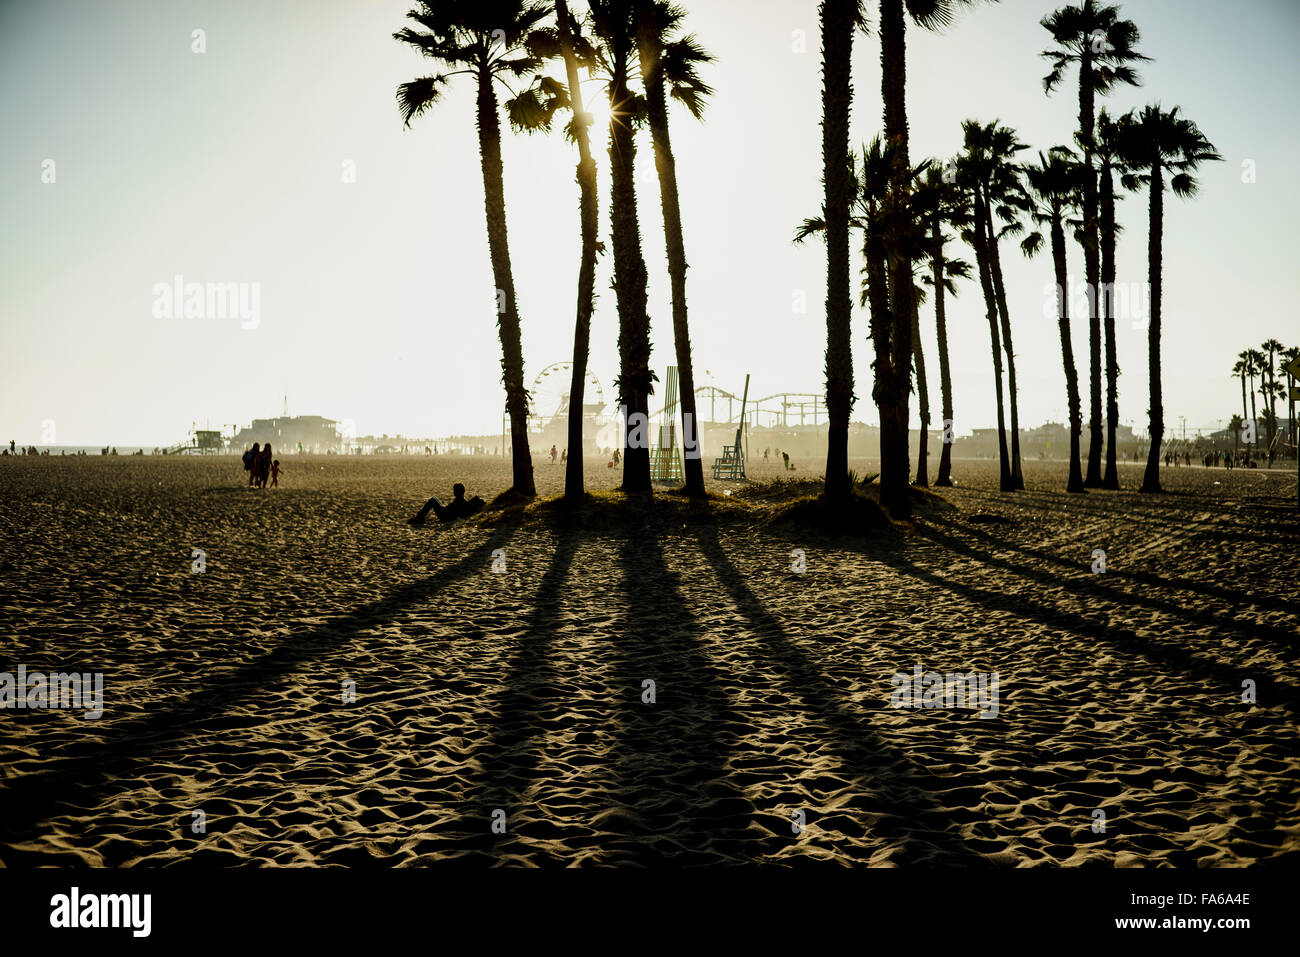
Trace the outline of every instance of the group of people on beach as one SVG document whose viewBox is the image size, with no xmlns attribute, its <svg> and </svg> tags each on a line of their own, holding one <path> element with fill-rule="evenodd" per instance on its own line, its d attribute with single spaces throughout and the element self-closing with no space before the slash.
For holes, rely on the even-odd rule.
<svg viewBox="0 0 1300 957">
<path fill-rule="evenodd" d="M 249 487 L 266 488 L 269 480 L 270 487 L 278 487 L 278 479 L 281 469 L 279 460 L 273 458 L 272 447 L 268 441 L 263 448 L 256 443 L 244 453 L 242 458 L 244 470 L 249 473 Z"/>
<path fill-rule="evenodd" d="M 782 458 L 784 470 L 792 470 L 796 468 L 790 464 L 790 457 L 788 452 L 783 452 L 779 449 L 775 449 L 775 454 Z M 763 455 L 764 461 L 768 461 L 770 448 L 764 448 Z"/>
</svg>

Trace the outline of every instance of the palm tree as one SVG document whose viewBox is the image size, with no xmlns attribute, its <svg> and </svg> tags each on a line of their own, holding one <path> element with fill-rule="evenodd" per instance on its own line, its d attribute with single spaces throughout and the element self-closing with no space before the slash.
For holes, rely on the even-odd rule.
<svg viewBox="0 0 1300 957">
<path fill-rule="evenodd" d="M 966 220 L 960 189 L 954 183 L 955 162 L 950 161 L 947 178 L 938 163 L 931 162 L 915 196 L 923 235 L 921 260 L 930 268 L 923 282 L 934 290 L 936 327 L 940 376 L 942 420 L 945 427 L 945 436 L 950 433 L 953 420 L 952 396 L 946 325 L 945 297 L 957 294 L 956 279 L 970 277 L 970 265 L 961 259 L 949 259 L 944 252 L 948 237 L 945 231 L 948 226 L 962 226 Z M 951 486 L 951 441 L 943 441 L 936 486 Z"/>
<path fill-rule="evenodd" d="M 682 9 L 662 0 L 638 0 L 636 37 L 659 183 L 671 287 L 674 339 L 680 387 L 683 443 L 687 450 L 684 465 L 685 490 L 690 497 L 704 496 L 703 466 L 700 456 L 686 295 L 686 259 L 674 157 L 669 134 L 666 85 L 671 85 L 673 98 L 681 102 L 696 119 L 700 119 L 704 101 L 712 91 L 698 76 L 697 65 L 713 61 L 713 57 L 699 46 L 692 36 L 673 38 L 686 14 Z"/>
<path fill-rule="evenodd" d="M 1067 212 L 1079 202 L 1082 184 L 1082 169 L 1072 151 L 1058 146 L 1046 155 L 1039 151 L 1039 163 L 1025 166 L 1024 171 L 1033 199 L 1030 214 L 1036 224 L 1049 227 L 1058 306 L 1058 321 L 1070 419 L 1070 466 L 1067 492 L 1083 493 L 1085 489 L 1080 458 L 1081 408 L 1077 374 L 1070 333 L 1068 307 L 1068 282 L 1064 225 Z M 1042 231 L 1036 231 L 1025 238 L 1020 246 L 1027 256 L 1033 256 L 1043 247 Z"/>
<path fill-rule="evenodd" d="M 1262 374 L 1262 362 L 1264 358 L 1263 354 L 1257 350 L 1247 349 L 1244 354 L 1246 359 L 1249 381 L 1251 414 L 1250 419 L 1253 429 L 1252 452 L 1257 452 L 1258 446 L 1258 427 L 1257 410 L 1255 398 L 1254 377 Z"/>
<path fill-rule="evenodd" d="M 1194 196 L 1198 188 L 1194 173 L 1203 162 L 1218 161 L 1221 157 L 1193 121 L 1180 115 L 1178 106 L 1167 112 L 1157 104 L 1129 114 L 1124 150 L 1133 170 L 1123 178 L 1129 189 L 1145 182 L 1149 187 L 1149 280 L 1151 297 L 1149 339 L 1150 447 L 1141 492 L 1160 492 L 1159 460 L 1164 428 L 1160 373 L 1160 359 L 1163 205 L 1166 173 L 1170 174 L 1170 186 L 1176 196 L 1187 198 Z"/>
<path fill-rule="evenodd" d="M 1275 401 L 1280 391 L 1277 386 L 1276 379 L 1276 358 L 1285 348 L 1281 342 L 1275 338 L 1270 338 L 1261 344 L 1260 348 L 1265 357 L 1262 368 L 1268 380 L 1266 398 L 1268 402 L 1269 420 L 1269 448 L 1272 448 L 1276 435 L 1276 412 Z"/>
<path fill-rule="evenodd" d="M 1011 441 L 1011 472 L 1014 489 L 1023 489 L 1018 417 L 1018 393 L 1013 342 L 999 253 L 999 238 L 1013 236 L 1024 230 L 1019 220 L 1019 212 L 1026 203 L 1019 169 L 1014 162 L 1015 154 L 1028 147 L 1017 140 L 1015 131 L 999 124 L 996 120 L 984 128 L 984 141 L 990 161 L 989 174 L 983 185 L 987 207 L 985 221 L 990 272 L 1001 322 L 1002 338 L 1007 364 Z M 1003 225 L 999 229 L 994 226 L 994 212 Z"/>
<path fill-rule="evenodd" d="M 573 115 L 568 131 L 577 144 L 579 155 L 576 177 L 580 192 L 579 211 L 580 215 L 581 249 L 568 418 L 568 456 L 566 466 L 564 499 L 572 503 L 581 500 L 584 494 L 583 457 L 583 418 L 591 323 L 595 301 L 594 289 L 596 260 L 598 251 L 598 202 L 596 165 L 591 151 L 589 129 L 594 119 L 584 108 L 579 72 L 580 67 L 591 69 L 593 63 L 591 47 L 582 36 L 577 20 L 571 14 L 566 0 L 556 0 L 556 26 L 554 30 L 538 30 L 529 38 L 529 49 L 540 59 L 562 58 L 566 69 L 567 89 L 547 77 L 539 78 L 538 83 L 516 99 L 520 115 L 533 117 L 533 126 L 549 129 L 552 115 L 557 107 L 567 106 Z"/>
<path fill-rule="evenodd" d="M 1122 230 L 1115 218 L 1115 177 L 1128 171 L 1121 147 L 1124 136 L 1121 124 L 1111 118 L 1103 107 L 1097 118 L 1094 154 L 1099 163 L 1100 183 L 1099 232 L 1101 258 L 1100 263 L 1106 372 L 1106 465 L 1101 487 L 1112 490 L 1119 490 L 1117 463 L 1116 434 L 1119 418 L 1117 395 L 1118 369 L 1113 295 L 1116 271 L 1115 258 L 1117 237 Z"/>
<path fill-rule="evenodd" d="M 1239 354 L 1237 360 L 1232 369 L 1232 373 L 1240 377 L 1242 393 L 1242 418 L 1243 424 L 1248 414 L 1247 403 L 1247 376 L 1250 372 L 1251 364 L 1249 356 L 1249 350 L 1245 350 Z"/>
<path fill-rule="evenodd" d="M 593 36 L 600 42 L 594 51 L 607 79 L 610 104 L 611 231 L 614 259 L 614 285 L 619 316 L 620 373 L 617 382 L 621 404 L 627 411 L 624 434 L 624 470 L 622 490 L 628 493 L 651 493 L 649 442 L 644 434 L 633 440 L 641 423 L 648 423 L 650 395 L 657 377 L 650 368 L 649 318 L 647 308 L 647 271 L 642 251 L 635 191 L 635 128 L 644 118 L 644 99 L 631 92 L 630 79 L 636 53 L 636 12 L 620 0 L 589 0 Z"/>
<path fill-rule="evenodd" d="M 908 197 L 911 172 L 906 101 L 906 19 L 925 29 L 938 30 L 951 24 L 956 7 L 971 5 L 975 0 L 880 0 L 881 88 L 885 140 L 893 152 L 891 201 L 887 211 L 892 224 L 888 233 L 899 237 L 908 231 L 912 212 Z M 906 250 L 890 256 L 889 287 L 893 327 L 891 380 L 882 396 L 887 405 L 881 408 L 881 501 L 897 517 L 909 517 L 911 510 L 908 461 L 908 408 L 912 354 L 912 316 L 915 306 L 912 264 Z"/>
<path fill-rule="evenodd" d="M 424 0 L 406 15 L 424 30 L 404 27 L 392 36 L 418 49 L 422 55 L 452 68 L 447 73 L 424 76 L 398 85 L 397 99 L 404 125 L 435 107 L 450 77 L 471 74 L 477 81 L 477 122 L 490 257 L 496 286 L 497 321 L 502 350 L 502 368 L 512 440 L 513 491 L 528 496 L 536 495 L 527 430 L 528 397 L 525 385 L 519 321 L 508 243 L 501 150 L 500 117 L 495 85 L 498 81 L 509 91 L 505 78 L 525 76 L 535 71 L 538 61 L 521 49 L 530 31 L 551 12 L 548 5 L 529 0 Z"/>
<path fill-rule="evenodd" d="M 999 330 L 999 313 L 989 263 L 988 238 L 990 231 L 984 222 L 990 217 L 983 183 L 991 174 L 991 160 L 983 142 L 986 128 L 974 120 L 963 121 L 964 149 L 957 162 L 957 181 L 963 189 L 968 205 L 967 218 L 971 226 L 963 232 L 963 238 L 970 242 L 975 253 L 977 269 L 984 297 L 989 325 L 995 381 L 999 446 L 1000 486 L 1001 491 L 1014 491 L 1015 487 L 1007 449 L 1003 389 L 1001 336 Z"/>
<path fill-rule="evenodd" d="M 885 211 L 892 171 L 892 152 L 878 134 L 863 150 L 863 160 L 860 172 L 850 163 L 850 177 L 854 187 L 853 202 L 848 219 L 849 226 L 863 230 L 863 261 L 860 305 L 869 307 L 870 335 L 874 351 L 873 372 L 873 399 L 883 419 L 889 401 L 886 397 L 893 383 L 891 342 L 893 323 L 888 294 L 889 226 Z M 794 238 L 796 245 L 815 233 L 825 237 L 827 233 L 825 217 L 805 219 Z M 885 455 L 882 436 L 882 460 Z"/>
<path fill-rule="evenodd" d="M 1244 425 L 1244 416 L 1239 416 L 1234 414 L 1231 418 L 1228 424 L 1228 428 L 1234 439 L 1234 461 L 1239 449 L 1240 437 L 1241 431 Z"/>
<path fill-rule="evenodd" d="M 1082 235 L 1090 321 L 1090 438 L 1086 486 L 1101 487 L 1101 341 L 1097 291 L 1099 276 L 1098 248 L 1098 194 L 1094 163 L 1094 97 L 1108 94 L 1117 84 L 1139 85 L 1140 80 L 1133 64 L 1148 59 L 1134 49 L 1140 38 L 1138 28 L 1130 21 L 1119 19 L 1119 7 L 1089 0 L 1081 0 L 1077 6 L 1065 5 L 1040 21 L 1058 47 L 1041 54 L 1053 64 L 1043 83 L 1048 94 L 1061 83 L 1070 64 L 1079 64 L 1079 127 L 1077 137 L 1083 153 L 1086 171 Z"/>
<path fill-rule="evenodd" d="M 850 209 L 855 195 L 849 152 L 849 120 L 852 100 L 851 71 L 852 38 L 855 31 L 865 26 L 860 0 L 823 0 L 819 7 L 822 38 L 822 143 L 824 198 L 823 214 L 827 246 L 827 285 L 826 302 L 827 346 L 825 359 L 828 442 L 824 495 L 829 502 L 844 502 L 851 493 L 848 472 L 848 426 L 854 400 L 851 343 L 851 313 L 849 246 Z M 882 461 L 882 501 L 885 495 Z M 882 421 L 882 459 L 885 453 Z"/>
<path fill-rule="evenodd" d="M 1297 431 L 1295 400 L 1289 388 L 1287 392 L 1288 412 L 1288 437 L 1295 451 L 1300 455 L 1300 435 Z M 1289 347 L 1282 350 L 1281 356 L 1288 364 L 1300 357 L 1300 347 Z M 1294 387 L 1297 381 L 1293 379 L 1290 384 Z"/>
</svg>

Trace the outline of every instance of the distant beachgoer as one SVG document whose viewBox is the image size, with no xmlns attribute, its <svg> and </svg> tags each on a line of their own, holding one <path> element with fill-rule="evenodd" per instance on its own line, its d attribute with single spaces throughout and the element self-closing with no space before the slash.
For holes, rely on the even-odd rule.
<svg viewBox="0 0 1300 957">
<path fill-rule="evenodd" d="M 567 463 L 567 448 L 562 451 L 560 460 L 562 465 Z"/>
<path fill-rule="evenodd" d="M 613 461 L 614 465 L 618 465 L 621 460 L 620 450 L 616 447 L 613 452 Z"/>
<path fill-rule="evenodd" d="M 259 443 L 254 443 L 253 447 L 245 452 L 242 459 L 244 470 L 249 473 L 249 486 L 254 485 L 255 477 L 254 467 L 259 457 L 260 451 L 260 447 Z"/>
<path fill-rule="evenodd" d="M 550 456 L 553 464 L 555 464 L 558 455 L 556 445 L 555 447 L 554 443 L 550 451 Z"/>
<path fill-rule="evenodd" d="M 272 445 L 268 442 L 263 447 L 258 460 L 257 471 L 257 487 L 264 489 L 267 485 L 271 468 L 272 458 Z"/>
<path fill-rule="evenodd" d="M 448 522 L 475 514 L 485 505 L 484 500 L 477 496 L 469 500 L 465 499 L 465 486 L 458 482 L 453 485 L 453 500 L 444 507 L 436 497 L 431 497 L 414 517 L 409 520 L 410 524 L 416 525 L 423 524 L 429 512 L 433 511 L 441 522 Z"/>
<path fill-rule="evenodd" d="M 781 454 L 783 458 L 784 470 L 790 470 L 790 465 L 788 452 L 782 452 Z"/>
<path fill-rule="evenodd" d="M 271 478 L 270 487 L 278 487 L 278 478 L 281 471 L 280 461 L 277 459 L 273 461 L 271 468 Z"/>
<path fill-rule="evenodd" d="M 297 447 L 297 451 L 299 455 L 303 454 L 304 449 L 302 443 L 298 441 Z"/>
<path fill-rule="evenodd" d="M 764 451 L 763 458 L 764 456 L 764 461 L 767 461 L 769 457 L 769 448 L 765 448 Z"/>
<path fill-rule="evenodd" d="M 11 440 L 9 444 L 9 450 L 10 454 L 15 454 L 15 440 Z"/>
</svg>

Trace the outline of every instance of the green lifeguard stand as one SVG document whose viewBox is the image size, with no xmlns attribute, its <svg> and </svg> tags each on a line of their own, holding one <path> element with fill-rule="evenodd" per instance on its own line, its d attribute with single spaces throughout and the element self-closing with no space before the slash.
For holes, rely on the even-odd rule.
<svg viewBox="0 0 1300 957">
<path fill-rule="evenodd" d="M 676 418 L 679 406 L 679 379 L 677 366 L 667 366 L 665 401 L 657 442 L 650 449 L 650 460 L 651 480 L 655 483 L 680 483 L 684 481 L 684 476 L 681 453 L 676 440 Z"/>
</svg>

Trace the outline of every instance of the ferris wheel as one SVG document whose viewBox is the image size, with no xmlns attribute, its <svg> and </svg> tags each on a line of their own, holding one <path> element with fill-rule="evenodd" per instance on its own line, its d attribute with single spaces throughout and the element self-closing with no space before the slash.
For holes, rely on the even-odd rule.
<svg viewBox="0 0 1300 957">
<path fill-rule="evenodd" d="M 535 377 L 530 394 L 530 415 L 544 424 L 558 418 L 562 419 L 568 415 L 572 378 L 572 362 L 565 361 L 549 364 Z M 583 399 L 584 415 L 596 415 L 605 410 L 606 401 L 601 382 L 589 368 L 586 373 Z"/>
</svg>

